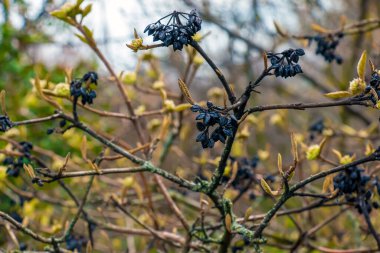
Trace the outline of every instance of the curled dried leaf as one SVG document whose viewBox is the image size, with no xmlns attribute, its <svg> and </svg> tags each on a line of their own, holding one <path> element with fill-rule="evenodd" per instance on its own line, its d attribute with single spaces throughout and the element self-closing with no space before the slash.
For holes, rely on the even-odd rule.
<svg viewBox="0 0 380 253">
<path fill-rule="evenodd" d="M 265 192 L 270 195 L 274 195 L 271 193 L 273 192 L 269 185 L 268 184 L 263 177 L 260 181 L 260 183 Z"/>
<path fill-rule="evenodd" d="M 265 72 L 268 68 L 268 60 L 266 52 L 264 52 L 263 55 L 264 68 Z"/>
<path fill-rule="evenodd" d="M 231 233 L 232 231 L 232 219 L 230 214 L 227 214 L 225 217 L 225 226 L 228 232 Z"/>
<path fill-rule="evenodd" d="M 0 94 L 1 106 L 2 111 L 3 115 L 7 116 L 6 108 L 5 99 L 6 94 L 5 90 L 1 90 Z"/>
<path fill-rule="evenodd" d="M 278 164 L 277 162 L 278 169 L 281 175 L 285 174 L 284 173 L 282 167 L 282 157 L 280 153 L 278 153 Z"/>
<path fill-rule="evenodd" d="M 358 77 L 362 80 L 366 79 L 365 78 L 366 63 L 367 59 L 367 53 L 365 49 L 362 53 L 357 65 L 357 69 Z"/>
<path fill-rule="evenodd" d="M 371 67 L 371 72 L 375 72 L 376 70 L 375 66 L 371 60 L 369 58 L 369 63 Z"/>
<path fill-rule="evenodd" d="M 337 92 L 332 92 L 324 94 L 324 96 L 325 96 L 329 98 L 335 99 L 346 98 L 352 96 L 352 94 L 350 92 L 346 91 L 335 91 Z"/>
<path fill-rule="evenodd" d="M 322 191 L 323 193 L 327 193 L 328 191 L 332 192 L 333 190 L 334 186 L 333 185 L 333 177 L 330 173 L 330 175 L 326 176 L 325 181 L 324 179 Z M 332 188 L 332 191 L 331 190 Z"/>
<path fill-rule="evenodd" d="M 87 160 L 87 139 L 85 135 L 82 138 L 81 147 L 80 147 L 82 158 L 85 160 Z"/>
<path fill-rule="evenodd" d="M 59 168 L 58 174 L 59 176 L 62 175 L 62 174 L 66 169 L 70 156 L 71 155 L 70 152 L 66 155 L 64 162 L 64 165 L 63 163 L 62 167 Z"/>
<path fill-rule="evenodd" d="M 287 35 L 287 34 L 279 24 L 275 21 L 273 21 L 275 28 L 278 34 L 282 36 L 282 37 L 286 37 Z"/>
<path fill-rule="evenodd" d="M 192 97 L 191 96 L 190 92 L 187 86 L 182 79 L 179 78 L 178 81 L 179 86 L 183 95 L 187 101 L 189 103 L 193 105 L 195 104 L 195 103 Z"/>
<path fill-rule="evenodd" d="M 317 24 L 313 23 L 312 25 L 311 23 L 311 29 L 319 33 L 329 33 L 331 32 L 327 29 Z"/>
<path fill-rule="evenodd" d="M 247 221 L 248 220 L 250 215 L 252 215 L 253 211 L 253 209 L 254 208 L 250 207 L 245 211 L 244 220 L 245 221 Z"/>
<path fill-rule="evenodd" d="M 294 158 L 294 161 L 298 162 L 299 161 L 298 150 L 297 145 L 297 141 L 295 136 L 293 132 L 291 134 L 291 142 L 292 150 L 292 154 Z"/>
<path fill-rule="evenodd" d="M 34 171 L 34 169 L 32 168 L 30 164 L 23 164 L 23 167 L 24 169 L 32 179 L 36 177 Z"/>
</svg>

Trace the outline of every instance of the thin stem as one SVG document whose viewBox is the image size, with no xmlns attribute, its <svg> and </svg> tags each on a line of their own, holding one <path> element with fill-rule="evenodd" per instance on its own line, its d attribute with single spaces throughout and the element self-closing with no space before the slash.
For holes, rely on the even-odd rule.
<svg viewBox="0 0 380 253">
<path fill-rule="evenodd" d="M 380 239 L 379 235 L 373 225 L 371 221 L 371 219 L 368 212 L 367 207 L 363 198 L 363 196 L 361 196 L 360 199 L 360 204 L 363 215 L 367 224 L 368 228 L 370 232 L 374 238 L 377 244 L 378 250 L 380 250 Z"/>
<path fill-rule="evenodd" d="M 50 121 L 55 119 L 60 118 L 61 114 L 57 113 L 50 116 L 39 118 L 32 119 L 26 120 L 21 121 L 13 122 L 14 126 L 26 125 L 40 123 Z"/>
<path fill-rule="evenodd" d="M 81 203 L 75 216 L 71 222 L 68 228 L 62 237 L 57 239 L 56 241 L 58 242 L 62 242 L 70 235 L 73 230 L 75 225 L 79 218 L 81 213 L 82 213 L 84 206 L 86 202 L 91 188 L 95 177 L 93 176 L 91 176 L 90 180 L 87 186 L 85 191 L 84 196 Z"/>
<path fill-rule="evenodd" d="M 338 101 L 331 102 L 309 103 L 296 103 L 288 104 L 266 105 L 256 106 L 254 107 L 249 109 L 248 112 L 251 113 L 270 110 L 286 109 L 305 110 L 303 109 L 314 108 L 318 108 L 331 107 L 349 105 L 353 105 L 370 106 L 367 102 L 351 98 L 347 99 Z"/>
</svg>

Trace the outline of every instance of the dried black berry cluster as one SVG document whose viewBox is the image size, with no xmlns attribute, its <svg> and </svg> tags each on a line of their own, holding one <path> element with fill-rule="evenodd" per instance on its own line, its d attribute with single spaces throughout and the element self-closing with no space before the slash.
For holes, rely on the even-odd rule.
<svg viewBox="0 0 380 253">
<path fill-rule="evenodd" d="M 270 69 L 274 69 L 274 73 L 276 77 L 280 76 L 286 78 L 295 76 L 296 74 L 303 73 L 302 69 L 298 63 L 299 59 L 299 57 L 303 56 L 305 53 L 303 49 L 289 49 L 280 53 L 276 53 L 268 52 L 267 55 L 268 59 L 270 59 L 271 65 Z"/>
<path fill-rule="evenodd" d="M 369 98 L 370 101 L 375 105 L 378 103 L 377 99 L 380 96 L 380 74 L 376 71 L 374 71 L 371 76 L 371 77 L 370 81 L 365 90 L 365 93 L 369 93 L 372 89 L 373 90 L 376 92 L 377 96 L 377 98 L 376 98 L 374 94 L 371 93 L 371 95 Z"/>
<path fill-rule="evenodd" d="M 180 12 L 175 11 L 168 15 L 162 18 L 156 22 L 149 25 L 145 28 L 144 33 L 148 31 L 148 35 L 153 35 L 153 41 L 162 41 L 166 47 L 173 45 L 174 51 L 178 50 L 182 50 L 183 46 L 189 44 L 192 40 L 192 36 L 201 29 L 202 20 L 197 14 L 196 10 L 192 10 L 190 13 L 186 13 Z M 169 20 L 164 24 L 160 23 L 165 20 Z"/>
<path fill-rule="evenodd" d="M 339 190 L 339 194 L 344 194 L 346 201 L 354 204 L 359 213 L 363 213 L 363 210 L 366 210 L 369 214 L 372 210 L 372 207 L 378 208 L 378 202 L 371 202 L 371 198 L 373 193 L 370 186 L 374 184 L 370 184 L 371 177 L 363 172 L 365 170 L 354 166 L 349 168 L 335 176 L 333 180 L 334 188 Z M 378 185 L 376 190 L 380 191 L 380 187 Z"/>
<path fill-rule="evenodd" d="M 33 148 L 33 146 L 31 143 L 22 141 L 23 142 L 19 142 L 20 148 L 14 148 L 14 150 L 16 150 L 23 154 L 24 155 L 17 157 L 19 158 L 10 157 L 6 157 L 2 163 L 3 163 L 3 165 L 7 166 L 7 170 L 6 173 L 8 176 L 17 177 L 19 176 L 20 172 L 23 168 L 24 163 L 25 164 L 29 164 L 31 161 L 31 153 L 30 153 Z"/>
<path fill-rule="evenodd" d="M 338 55 L 335 51 L 341 39 L 343 38 L 344 34 L 342 33 L 337 33 L 337 34 L 325 36 L 312 36 L 308 38 L 310 44 L 314 41 L 317 43 L 316 54 L 318 55 L 322 55 L 327 62 L 331 62 L 335 60 L 340 65 L 343 61 L 342 57 Z"/>
<path fill-rule="evenodd" d="M 46 133 L 49 135 L 53 133 L 54 133 L 55 130 L 61 128 L 61 129 L 65 127 L 67 122 L 65 121 L 67 120 L 62 119 L 64 120 L 60 120 L 59 123 L 59 127 L 54 128 L 50 128 L 46 130 L 48 131 Z"/>
<path fill-rule="evenodd" d="M 200 114 L 196 117 L 197 122 L 196 125 L 197 129 L 201 132 L 196 138 L 196 142 L 201 142 L 203 148 L 213 148 L 216 141 L 220 141 L 225 144 L 227 137 L 232 137 L 234 131 L 237 127 L 237 119 L 232 115 L 225 115 L 221 114 L 218 110 L 222 110 L 222 108 L 215 106 L 211 102 L 207 102 L 207 109 L 202 107 L 198 105 L 194 105 L 189 109 Z M 214 127 L 212 126 L 217 126 L 210 135 L 209 133 L 210 127 Z"/>
<path fill-rule="evenodd" d="M 13 219 L 20 223 L 24 222 L 23 221 L 23 217 L 21 217 L 21 215 L 16 211 L 11 211 L 9 214 Z"/>
<path fill-rule="evenodd" d="M 88 104 L 92 104 L 94 99 L 96 98 L 96 93 L 92 84 L 97 85 L 98 76 L 97 73 L 93 72 L 88 72 L 80 79 L 76 79 L 70 82 L 70 93 L 74 98 L 76 100 L 80 97 L 81 97 L 81 101 L 84 106 L 87 102 Z"/>
<path fill-rule="evenodd" d="M 1 132 L 5 132 L 11 128 L 13 127 L 13 123 L 12 122 L 7 115 L 0 115 L 0 130 Z"/>
<path fill-rule="evenodd" d="M 236 161 L 238 164 L 238 168 L 236 176 L 234 180 L 231 185 L 234 189 L 241 191 L 245 191 L 246 190 L 246 186 L 250 185 L 254 180 L 255 178 L 254 170 L 256 169 L 259 162 L 259 157 L 255 156 L 251 159 L 246 157 L 240 158 L 230 157 L 231 164 L 232 164 Z M 230 180 L 229 176 L 223 176 L 222 178 L 222 182 L 226 183 Z"/>
<path fill-rule="evenodd" d="M 310 136 L 309 135 L 310 140 L 314 140 L 315 136 L 315 135 L 319 135 L 322 134 L 322 133 L 325 128 L 324 121 L 323 119 L 319 119 L 319 120 L 315 122 L 311 125 L 310 126 L 308 130 L 309 130 Z"/>
<path fill-rule="evenodd" d="M 88 240 L 83 236 L 82 235 L 78 236 L 70 234 L 69 236 L 65 238 L 66 245 L 66 249 L 72 251 L 82 252 L 82 247 L 84 248 L 86 245 Z"/>
</svg>

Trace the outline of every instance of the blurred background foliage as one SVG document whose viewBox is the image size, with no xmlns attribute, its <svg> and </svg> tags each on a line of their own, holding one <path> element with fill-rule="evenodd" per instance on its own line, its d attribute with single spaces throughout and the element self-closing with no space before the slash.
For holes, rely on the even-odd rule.
<svg viewBox="0 0 380 253">
<path fill-rule="evenodd" d="M 380 30 L 344 37 L 337 50 L 344 60 L 341 65 L 325 62 L 322 57 L 315 55 L 315 45 L 279 36 L 273 24 L 276 20 L 289 34 L 304 35 L 316 35 L 310 24 L 317 24 L 327 29 L 337 29 L 344 23 L 348 24 L 364 19 L 380 17 L 380 3 L 376 0 L 325 1 L 321 0 L 290 0 L 282 1 L 268 0 L 214 1 L 210 0 L 156 1 L 85 1 L 94 5 L 93 9 L 84 22 L 93 32 L 95 40 L 123 81 L 138 114 L 162 109 L 162 102 L 157 87 L 166 87 L 169 98 L 176 99 L 180 94 L 176 80 L 184 74 L 189 53 L 160 48 L 151 51 L 134 53 L 124 45 L 132 40 L 134 27 L 147 45 L 152 41 L 141 33 L 146 25 L 175 9 L 186 11 L 196 8 L 204 21 L 202 31 L 204 48 L 221 68 L 227 79 L 238 93 L 263 70 L 262 51 L 279 52 L 288 48 L 305 48 L 306 56 L 302 61 L 303 74 L 291 79 L 266 78 L 258 89 L 262 93 L 254 95 L 250 105 L 327 101 L 323 94 L 332 91 L 347 89 L 350 80 L 356 77 L 356 64 L 362 51 L 366 49 L 375 66 L 380 67 Z M 67 83 L 71 69 L 73 78 L 79 78 L 89 71 L 99 72 L 98 97 L 93 107 L 97 109 L 125 113 L 124 105 L 113 82 L 103 64 L 87 46 L 74 36 L 75 30 L 50 16 L 49 12 L 61 6 L 65 1 L 46 0 L 40 1 L 2 0 L 0 19 L 0 89 L 7 90 L 6 105 L 8 115 L 14 121 L 46 116 L 53 113 L 54 108 L 39 97 L 33 85 L 34 79 L 38 76 L 44 89 L 54 92 L 58 84 Z M 324 136 L 336 135 L 328 144 L 346 154 L 362 157 L 369 144 L 377 147 L 379 111 L 373 109 L 339 107 L 306 111 L 270 111 L 251 115 L 241 129 L 232 152 L 233 157 L 252 159 L 257 156 L 260 161 L 255 172 L 278 183 L 276 164 L 278 151 L 282 154 L 285 164 L 291 164 L 290 133 L 295 131 L 304 151 L 312 144 L 319 143 Z M 42 188 L 30 185 L 25 174 L 17 178 L 5 177 L 6 166 L 0 168 L 0 210 L 12 214 L 26 224 L 46 234 L 54 234 L 65 226 L 65 222 L 75 211 L 72 202 L 58 184 L 47 184 Z M 57 134 L 47 135 L 48 128 L 57 128 L 57 121 L 15 128 L 3 134 L 0 143 L 2 149 L 11 149 L 10 144 L 3 138 L 30 142 L 36 145 L 34 151 L 43 157 L 53 170 L 58 170 L 68 152 L 72 154 L 71 164 L 74 169 L 91 169 L 81 158 L 80 147 L 83 134 L 74 128 L 63 135 Z M 188 112 L 178 139 L 162 166 L 167 170 L 193 180 L 195 176 L 210 177 L 223 145 L 217 145 L 214 150 L 204 150 L 195 142 L 194 115 Z M 131 221 L 107 209 L 107 199 L 111 193 L 124 191 L 141 222 L 154 226 L 142 192 L 139 176 L 116 176 L 103 177 L 96 183 L 94 192 L 87 211 L 97 217 L 107 216 L 120 226 L 131 225 Z M 360 223 L 353 209 L 318 234 L 318 244 L 328 247 L 356 247 L 374 245 L 372 239 L 363 236 Z M 81 119 L 105 136 L 112 136 L 126 147 L 136 147 L 136 137 L 129 121 L 116 118 L 106 118 L 79 108 Z M 199 60 L 190 89 L 196 101 L 210 100 L 219 105 L 223 105 L 223 92 L 211 69 Z M 256 214 L 263 213 L 273 205 L 272 199 L 262 196 L 260 188 L 256 184 L 235 207 L 236 214 L 243 217 L 247 207 L 252 207 Z M 96 230 L 97 252 L 121 252 L 132 245 L 128 236 Z M 297 239 L 297 229 L 288 216 L 281 216 L 274 222 L 268 233 L 274 238 L 274 243 Z M 150 187 L 155 199 L 159 225 L 169 231 L 178 229 L 154 183 Z M 184 212 L 189 220 L 196 220 L 199 211 L 191 205 L 198 204 L 199 196 L 190 194 L 189 200 L 183 200 L 189 194 L 171 184 L 171 191 L 176 200 L 187 205 Z M 295 175 L 298 179 L 330 167 L 317 161 L 307 161 Z M 146 126 L 152 135 L 159 134 L 163 113 L 144 118 Z M 318 223 L 331 213 L 331 209 L 320 209 L 317 216 L 300 215 L 296 218 L 299 223 Z M 159 248 L 146 237 L 136 237 L 133 248 L 153 252 Z M 16 249 L 4 226 L 0 226 L 0 250 Z M 75 196 L 81 196 L 86 178 L 65 179 Z M 41 249 L 42 245 L 17 232 L 18 241 L 30 249 Z M 88 152 L 94 157 L 102 151 L 102 145 L 88 137 Z M 324 132 L 311 138 L 310 126 L 322 118 L 324 123 Z M 308 204 L 308 200 L 298 199 L 290 201 L 285 208 L 291 209 Z M 130 163 L 123 159 L 115 162 L 105 162 L 104 166 L 126 167 Z M 71 112 L 71 103 L 64 99 L 57 99 L 66 112 Z M 75 231 L 79 235 L 86 235 L 86 230 L 82 222 Z M 240 193 L 233 188 L 227 192 L 233 199 Z M 266 246 L 267 252 L 280 252 L 284 251 Z M 325 156 L 336 161 L 336 156 L 330 152 Z M 166 249 L 172 253 L 176 249 Z M 375 223 L 380 226 L 378 218 Z"/>
</svg>

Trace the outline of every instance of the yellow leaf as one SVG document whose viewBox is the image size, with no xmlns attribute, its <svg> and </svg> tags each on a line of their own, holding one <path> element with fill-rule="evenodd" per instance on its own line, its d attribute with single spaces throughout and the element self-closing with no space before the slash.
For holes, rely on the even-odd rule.
<svg viewBox="0 0 380 253">
<path fill-rule="evenodd" d="M 173 112 L 175 110 L 176 106 L 173 100 L 165 100 L 163 104 L 163 106 L 165 109 L 165 111 L 169 112 Z"/>
<path fill-rule="evenodd" d="M 367 59 L 367 54 L 366 50 L 364 50 L 359 60 L 357 65 L 357 69 L 358 77 L 362 80 L 366 79 L 365 78 L 366 63 Z"/>
<path fill-rule="evenodd" d="M 355 135 L 357 134 L 357 130 L 356 130 L 350 126 L 348 125 L 344 125 L 340 127 L 341 131 L 348 135 Z"/>
<path fill-rule="evenodd" d="M 365 155 L 368 155 L 366 156 L 370 155 L 375 152 L 375 150 L 372 144 L 370 143 L 371 142 L 367 143 L 365 151 Z"/>
<path fill-rule="evenodd" d="M 155 81 L 152 86 L 153 89 L 158 90 L 159 90 L 165 87 L 165 83 L 163 81 L 157 80 L 159 81 Z"/>
<path fill-rule="evenodd" d="M 323 185 L 322 192 L 325 193 L 330 189 L 331 189 L 331 186 L 333 182 L 333 178 L 331 174 L 327 176 L 326 177 L 323 183 Z"/>
<path fill-rule="evenodd" d="M 275 21 L 273 21 L 275 28 L 278 34 L 282 36 L 282 37 L 286 37 L 287 36 L 286 33 L 280 25 Z"/>
<path fill-rule="evenodd" d="M 311 29 L 317 32 L 322 33 L 329 33 L 329 30 L 325 28 L 324 28 L 321 26 L 317 24 L 313 23 L 312 25 L 311 23 Z"/>
<path fill-rule="evenodd" d="M 282 157 L 280 153 L 278 153 L 278 169 L 281 175 L 283 175 L 282 162 Z"/>
<path fill-rule="evenodd" d="M 65 19 L 67 15 L 67 13 L 65 11 L 61 10 L 55 10 L 51 12 L 50 11 L 50 15 L 59 19 Z"/>
<path fill-rule="evenodd" d="M 130 72 L 126 73 L 123 80 L 125 84 L 132 85 L 136 82 L 137 78 L 136 72 Z"/>
<path fill-rule="evenodd" d="M 308 150 L 306 152 L 306 158 L 309 160 L 315 160 L 319 156 L 321 149 L 320 145 L 314 144 L 316 145 L 313 145 L 309 146 Z"/>
<path fill-rule="evenodd" d="M 167 94 L 165 90 L 166 89 L 161 88 L 160 90 L 159 88 L 160 95 L 163 101 L 166 101 L 167 99 Z"/>
<path fill-rule="evenodd" d="M 374 106 L 378 109 L 380 109 L 380 101 L 377 101 L 376 105 Z"/>
<path fill-rule="evenodd" d="M 225 225 L 228 232 L 231 233 L 232 231 L 232 219 L 230 214 L 227 214 L 225 217 Z"/>
<path fill-rule="evenodd" d="M 28 174 L 32 179 L 35 178 L 34 170 L 33 169 L 30 164 L 23 164 L 24 171 L 25 170 L 26 170 Z"/>
<path fill-rule="evenodd" d="M 93 33 L 87 26 L 83 25 L 83 28 L 87 37 L 92 39 L 93 37 Z"/>
<path fill-rule="evenodd" d="M 94 170 L 99 174 L 101 174 L 101 171 L 100 171 L 98 166 L 90 160 L 88 159 L 86 160 L 89 165 L 90 165 L 93 170 Z"/>
<path fill-rule="evenodd" d="M 360 94 L 361 93 L 365 90 L 366 84 L 363 80 L 364 79 L 358 78 L 356 78 L 352 80 L 349 85 L 349 91 L 354 95 Z"/>
<path fill-rule="evenodd" d="M 338 158 L 340 161 L 342 159 L 342 155 L 341 152 L 335 149 L 332 149 L 332 151 Z"/>
<path fill-rule="evenodd" d="M 245 125 L 243 129 L 242 130 L 238 132 L 237 137 L 239 139 L 247 139 L 250 135 L 249 128 L 248 130 L 248 125 Z"/>
<path fill-rule="evenodd" d="M 331 92 L 323 95 L 329 98 L 335 99 L 346 98 L 352 96 L 352 94 L 350 92 L 346 91 L 337 91 L 335 92 Z"/>
<path fill-rule="evenodd" d="M 292 152 L 294 159 L 294 160 L 298 162 L 299 160 L 298 155 L 297 142 L 296 137 L 292 131 L 291 136 L 291 140 Z"/>
<path fill-rule="evenodd" d="M 134 177 L 130 176 L 129 177 L 125 177 L 123 180 L 123 186 L 127 188 L 130 188 L 134 185 L 135 181 Z"/>
<path fill-rule="evenodd" d="M 41 81 L 37 76 L 32 82 L 35 87 L 38 94 L 46 101 L 55 107 L 60 109 L 61 111 L 62 109 L 62 107 L 55 101 L 47 97 L 43 92 L 41 84 Z M 48 85 L 48 82 L 46 82 L 46 85 Z"/>
<path fill-rule="evenodd" d="M 246 221 L 250 218 L 248 217 L 253 213 L 253 209 L 254 208 L 250 207 L 245 211 L 244 220 L 245 221 Z"/>
<path fill-rule="evenodd" d="M 70 95 L 70 85 L 66 83 L 58 83 L 54 88 L 53 93 L 58 96 L 63 97 L 69 97 Z"/>
<path fill-rule="evenodd" d="M 195 103 L 186 84 L 180 79 L 178 79 L 178 83 L 183 95 L 187 101 L 189 103 L 193 105 L 194 103 L 195 105 Z"/>
<path fill-rule="evenodd" d="M 264 161 L 268 159 L 270 155 L 269 151 L 268 150 L 264 150 L 260 149 L 259 151 L 258 149 L 258 156 L 260 159 L 260 160 Z"/>
<path fill-rule="evenodd" d="M 202 40 L 203 36 L 198 32 L 199 33 L 194 34 L 192 37 L 193 40 L 197 42 L 200 42 Z"/>
<path fill-rule="evenodd" d="M 134 111 L 136 115 L 140 115 L 144 113 L 146 110 L 146 106 L 144 105 L 139 105 Z"/>
<path fill-rule="evenodd" d="M 375 65 L 373 63 L 369 58 L 369 63 L 371 67 L 371 71 L 374 72 L 376 71 Z"/>
<path fill-rule="evenodd" d="M 262 178 L 260 181 L 260 183 L 265 192 L 270 195 L 273 196 L 273 192 L 269 185 L 268 184 L 265 180 L 265 179 Z"/>
<path fill-rule="evenodd" d="M 274 113 L 276 114 L 273 114 L 270 118 L 269 122 L 273 125 L 278 126 L 280 127 L 284 125 L 284 118 L 278 113 Z"/>
<path fill-rule="evenodd" d="M 162 140 L 163 140 L 169 130 L 171 122 L 171 118 L 168 116 L 170 115 L 163 117 L 162 126 L 160 132 L 159 139 Z"/>
<path fill-rule="evenodd" d="M 162 122 L 161 120 L 156 118 L 157 119 L 153 119 L 148 122 L 147 126 L 148 130 L 152 132 L 156 130 L 161 126 L 161 122 Z"/>
<path fill-rule="evenodd" d="M 288 181 L 292 181 L 290 180 L 294 177 L 295 173 L 295 170 L 293 170 L 289 175 L 287 178 Z"/>
<path fill-rule="evenodd" d="M 239 165 L 238 167 L 238 163 L 236 160 L 232 165 L 232 171 L 231 178 L 234 179 L 235 179 L 238 171 Z"/>
<path fill-rule="evenodd" d="M 231 167 L 230 163 L 228 163 L 225 168 L 223 175 L 223 176 L 228 177 L 230 177 L 231 171 Z"/>
<path fill-rule="evenodd" d="M 245 150 L 246 145 L 245 145 L 243 140 L 237 139 L 238 140 L 234 141 L 231 152 L 231 156 L 237 157 L 241 157 L 244 156 Z"/>
<path fill-rule="evenodd" d="M 92 4 L 90 4 L 86 6 L 82 11 L 82 16 L 85 17 L 86 16 L 91 12 L 92 8 Z"/>
<path fill-rule="evenodd" d="M 85 135 L 82 138 L 81 146 L 80 148 L 82 156 L 83 159 L 86 160 L 87 160 L 87 139 Z"/>
<path fill-rule="evenodd" d="M 221 88 L 217 87 L 213 87 L 209 89 L 207 93 L 207 97 L 212 98 L 222 98 L 223 96 L 223 90 Z"/>
<path fill-rule="evenodd" d="M 356 156 L 355 154 L 351 156 L 347 155 L 343 156 L 340 160 L 339 162 L 342 166 L 343 165 L 353 162 Z"/>
<path fill-rule="evenodd" d="M 1 106 L 2 112 L 5 116 L 7 113 L 6 114 L 6 109 L 5 98 L 6 94 L 5 90 L 1 90 L 0 94 Z"/>
<path fill-rule="evenodd" d="M 177 105 L 174 110 L 174 111 L 179 112 L 189 109 L 191 106 L 190 104 L 179 104 L 181 105 Z"/>
<path fill-rule="evenodd" d="M 91 243 L 91 241 L 89 240 L 86 247 L 86 253 L 92 253 L 93 251 Z"/>
</svg>

